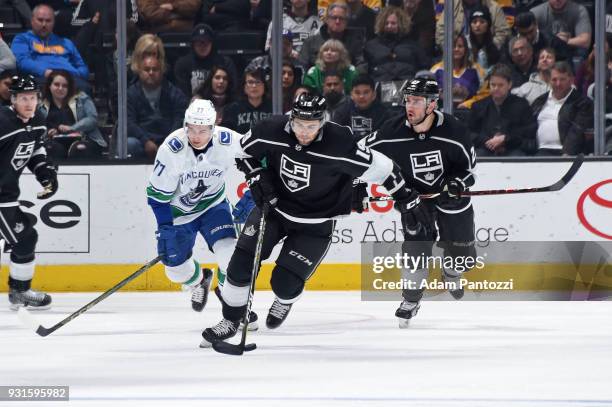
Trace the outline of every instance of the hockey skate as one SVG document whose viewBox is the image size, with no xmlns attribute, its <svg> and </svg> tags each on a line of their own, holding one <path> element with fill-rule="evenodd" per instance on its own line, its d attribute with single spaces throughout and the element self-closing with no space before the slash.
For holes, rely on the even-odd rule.
<svg viewBox="0 0 612 407">
<path fill-rule="evenodd" d="M 460 284 L 460 276 L 452 276 L 448 274 L 447 274 L 446 270 L 442 270 L 442 278 L 444 282 L 454 282 L 455 284 L 456 289 L 449 289 L 449 292 L 451 295 L 455 300 L 459 300 L 463 298 L 464 294 L 464 289 Z"/>
<path fill-rule="evenodd" d="M 420 302 L 411 302 L 404 300 L 400 305 L 400 307 L 396 310 L 395 315 L 398 319 L 399 323 L 399 329 L 405 329 L 409 327 L 410 321 L 418 312 L 420 308 Z"/>
<path fill-rule="evenodd" d="M 9 294 L 9 308 L 12 310 L 18 310 L 18 308 L 23 307 L 29 310 L 45 310 L 50 308 L 52 300 L 48 294 L 30 289 L 24 291 L 20 291 L 10 287 Z"/>
<path fill-rule="evenodd" d="M 199 346 L 201 348 L 207 348 L 211 347 L 213 343 L 220 341 L 224 341 L 232 337 L 237 333 L 240 323 L 237 321 L 231 321 L 224 318 L 216 325 L 212 327 L 205 329 L 202 333 L 203 339 Z"/>
<path fill-rule="evenodd" d="M 278 297 L 273 303 L 269 311 L 268 315 L 266 319 L 266 326 L 270 329 L 274 329 L 279 327 L 287 317 L 292 306 L 292 304 L 283 304 L 279 302 Z"/>
<path fill-rule="evenodd" d="M 250 311 L 249 318 L 248 331 L 257 331 L 259 327 L 258 324 L 258 316 L 254 311 Z M 223 302 L 219 286 L 217 286 L 214 290 L 215 293 L 220 302 L 223 304 Z M 241 319 L 240 325 L 240 329 L 243 329 L 244 325 Z"/>
<path fill-rule="evenodd" d="M 189 288 L 192 292 L 191 301 L 192 309 L 197 312 L 201 312 L 205 307 L 207 302 L 210 286 L 212 282 L 213 276 L 212 270 L 204 268 L 202 270 L 203 274 L 202 279 L 200 283 L 194 286 Z"/>
</svg>

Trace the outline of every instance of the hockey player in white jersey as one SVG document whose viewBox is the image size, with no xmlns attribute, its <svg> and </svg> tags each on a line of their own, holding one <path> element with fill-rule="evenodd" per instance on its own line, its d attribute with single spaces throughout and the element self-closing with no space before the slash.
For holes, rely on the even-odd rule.
<svg viewBox="0 0 612 407">
<path fill-rule="evenodd" d="M 209 290 L 214 274 L 210 269 L 203 269 L 193 255 L 193 248 L 198 232 L 202 235 L 219 266 L 220 275 L 226 270 L 236 243 L 234 223 L 226 195 L 225 177 L 230 167 L 235 166 L 234 157 L 241 151 L 239 143 L 241 135 L 225 127 L 215 126 L 216 114 L 214 107 L 209 100 L 198 99 L 192 102 L 185 113 L 184 126 L 170 134 L 159 148 L 147 190 L 148 201 L 157 220 L 157 250 L 169 279 L 192 291 L 192 308 L 196 311 L 202 311 L 206 304 Z M 220 276 L 219 283 L 224 279 Z"/>
</svg>

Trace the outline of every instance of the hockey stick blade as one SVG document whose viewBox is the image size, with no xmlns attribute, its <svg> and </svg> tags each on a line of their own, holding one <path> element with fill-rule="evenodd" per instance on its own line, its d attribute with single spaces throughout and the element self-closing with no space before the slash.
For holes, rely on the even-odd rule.
<svg viewBox="0 0 612 407">
<path fill-rule="evenodd" d="M 36 323 L 32 315 L 21 306 L 18 311 L 18 316 L 25 325 L 32 327 L 39 336 L 46 337 L 71 321 L 111 295 L 148 270 L 162 259 L 160 255 L 154 259 L 150 261 L 139 269 L 93 300 L 51 327 L 47 328 Z"/>
<path fill-rule="evenodd" d="M 252 343 L 243 345 L 241 343 L 236 345 L 223 341 L 213 342 L 212 346 L 215 351 L 220 353 L 239 356 L 246 352 L 252 351 L 256 349 L 256 344 Z"/>
</svg>

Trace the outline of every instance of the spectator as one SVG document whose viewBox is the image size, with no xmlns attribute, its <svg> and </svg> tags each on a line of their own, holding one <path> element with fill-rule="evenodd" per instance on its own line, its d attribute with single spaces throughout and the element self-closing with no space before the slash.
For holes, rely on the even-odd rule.
<svg viewBox="0 0 612 407">
<path fill-rule="evenodd" d="M 260 0 L 203 0 L 201 8 L 199 13 L 200 17 L 198 22 L 204 23 L 210 26 L 215 32 L 230 31 L 243 31 L 251 28 L 251 17 L 255 15 L 260 3 Z"/>
<path fill-rule="evenodd" d="M 530 107 L 526 100 L 510 93 L 512 87 L 511 78 L 511 70 L 507 65 L 500 64 L 493 66 L 489 77 L 490 95 L 472 105 L 468 126 L 477 156 L 522 156 L 533 153 L 536 148 L 536 141 L 535 136 L 537 124 Z"/>
<path fill-rule="evenodd" d="M 304 85 L 317 89 L 320 93 L 323 89 L 323 81 L 325 72 L 330 71 L 337 72 L 341 77 L 345 93 L 350 92 L 352 81 L 355 76 L 357 76 L 357 72 L 354 66 L 350 64 L 350 59 L 347 51 L 343 44 L 339 40 L 329 39 L 320 48 L 315 65 L 309 69 L 305 76 L 303 81 Z"/>
<path fill-rule="evenodd" d="M 14 70 L 16 67 L 16 59 L 11 50 L 4 40 L 0 37 L 0 73 L 6 70 Z"/>
<path fill-rule="evenodd" d="M 341 41 L 344 45 L 349 54 L 352 64 L 361 72 L 365 72 L 366 68 L 363 57 L 363 47 L 365 42 L 363 37 L 354 33 L 348 34 L 346 31 L 349 13 L 348 8 L 345 4 L 339 3 L 333 3 L 328 7 L 324 25 L 320 28 L 319 33 L 308 38 L 304 43 L 299 55 L 298 60 L 300 65 L 307 69 L 314 66 L 320 49 L 324 42 L 330 39 L 335 39 Z"/>
<path fill-rule="evenodd" d="M 240 133 L 245 133 L 249 131 L 254 124 L 272 115 L 272 104 L 269 98 L 269 92 L 267 83 L 263 69 L 259 68 L 253 69 L 246 69 L 243 78 L 243 97 L 225 107 L 223 118 L 221 125 L 227 127 Z"/>
<path fill-rule="evenodd" d="M 471 56 L 471 60 L 477 63 L 486 71 L 491 67 L 498 63 L 500 59 L 500 52 L 498 48 L 493 42 L 493 38 L 491 30 L 491 18 L 489 10 L 485 7 L 478 6 L 474 8 L 470 16 L 470 30 L 468 38 L 468 45 Z"/>
<path fill-rule="evenodd" d="M 608 53 L 608 59 L 606 76 L 605 99 L 605 139 L 606 141 L 604 149 L 604 153 L 608 155 L 612 155 L 612 53 Z M 589 86 L 587 94 L 589 99 L 592 101 L 594 100 L 594 88 L 595 84 L 594 83 Z"/>
<path fill-rule="evenodd" d="M 151 56 L 146 56 L 141 63 L 136 64 L 138 80 L 129 87 L 127 93 L 128 152 L 134 157 L 139 157 L 145 155 L 151 160 L 155 157 L 158 147 L 171 132 L 182 127 L 184 115 L 189 101 L 182 91 L 164 78 L 165 66 L 165 60 Z"/>
<path fill-rule="evenodd" d="M 382 82 L 411 79 L 417 71 L 430 67 L 430 61 L 419 44 L 408 37 L 410 29 L 410 20 L 408 16 L 402 9 L 390 6 L 383 9 L 379 14 L 376 20 L 375 30 L 377 37 L 367 42 L 364 51 L 364 55 L 368 64 L 369 74 L 375 82 Z"/>
<path fill-rule="evenodd" d="M 200 24 L 193 28 L 191 39 L 192 43 L 190 53 L 179 58 L 175 64 L 174 73 L 176 84 L 183 92 L 186 95 L 191 96 L 194 91 L 209 77 L 211 68 L 216 65 L 224 68 L 232 78 L 237 78 L 237 73 L 236 68 L 233 62 L 229 57 L 218 54 L 215 44 L 215 34 L 211 27 L 205 24 Z"/>
<path fill-rule="evenodd" d="M 49 157 L 61 160 L 68 158 L 90 159 L 100 156 L 103 149 L 108 146 L 97 125 L 98 113 L 92 100 L 86 93 L 78 91 L 71 75 L 68 71 L 54 70 L 47 77 L 42 93 L 42 98 L 39 110 L 46 119 L 47 132 L 49 140 L 46 146 Z"/>
<path fill-rule="evenodd" d="M 365 30 L 365 39 L 366 41 L 374 38 L 374 27 L 377 14 L 374 10 L 363 4 L 363 0 L 345 0 L 349 8 L 349 16 L 348 27 L 359 30 Z"/>
<path fill-rule="evenodd" d="M 21 20 L 22 24 L 28 28 L 31 26 L 32 12 L 30 6 L 26 0 L 0 0 L 0 7 L 6 7 L 10 4 L 17 12 Z"/>
<path fill-rule="evenodd" d="M 297 75 L 302 78 L 304 73 L 303 69 L 299 64 L 297 60 L 294 56 L 295 54 L 292 41 L 294 34 L 284 28 L 283 33 L 282 54 L 283 60 L 291 63 L 295 69 Z M 270 53 L 253 58 L 249 63 L 245 69 L 249 70 L 253 70 L 261 68 L 265 71 L 266 82 L 268 82 L 268 86 L 271 86 L 270 79 L 271 81 L 272 65 L 272 61 Z"/>
<path fill-rule="evenodd" d="M 194 17 L 201 7 L 201 0 L 137 0 L 137 5 L 145 27 L 146 31 L 155 32 L 179 32 L 188 31 L 193 27 Z"/>
<path fill-rule="evenodd" d="M 330 4 L 339 1 L 337 0 L 310 0 L 311 4 L 317 4 L 318 13 L 319 17 L 323 17 L 325 14 Z M 362 0 L 364 5 L 373 10 L 377 13 L 380 12 L 383 6 L 384 0 Z M 389 3 L 387 0 L 387 5 Z M 343 0 L 339 0 L 342 2 Z"/>
<path fill-rule="evenodd" d="M 307 38 L 316 34 L 321 26 L 322 23 L 319 17 L 309 11 L 308 4 L 309 0 L 290 0 L 291 7 L 283 13 L 282 26 L 284 30 L 292 33 L 292 57 L 297 58 L 304 42 Z M 270 23 L 268 29 L 265 50 L 269 51 L 271 44 L 271 39 L 272 23 Z"/>
<path fill-rule="evenodd" d="M 484 72 L 480 66 L 471 63 L 469 59 L 469 53 L 467 47 L 467 39 L 461 34 L 454 39 L 453 58 L 453 88 L 452 92 L 453 96 L 453 102 L 455 105 L 460 104 L 466 100 L 476 95 L 480 85 L 480 77 L 484 77 Z M 442 91 L 444 85 L 444 71 L 443 62 L 435 64 L 430 70 L 434 75 Z"/>
<path fill-rule="evenodd" d="M 575 81 L 575 85 L 577 89 L 583 96 L 587 96 L 587 92 L 589 87 L 595 80 L 595 67 L 596 51 L 594 46 L 593 49 L 590 53 L 586 61 L 584 61 L 576 71 Z M 607 62 L 608 59 L 609 51 L 609 47 L 607 41 L 604 42 L 605 58 Z"/>
<path fill-rule="evenodd" d="M 551 48 L 545 48 L 540 51 L 538 60 L 537 71 L 531 74 L 528 81 L 518 87 L 513 88 L 511 92 L 515 95 L 525 98 L 531 106 L 537 98 L 550 90 L 550 79 L 551 69 L 556 61 L 555 51 Z"/>
<path fill-rule="evenodd" d="M 165 47 L 161 39 L 156 34 L 143 34 L 136 41 L 130 60 L 130 69 L 135 75 L 141 68 L 141 66 L 145 58 L 149 57 L 153 57 L 161 61 L 166 61 Z M 166 66 L 164 62 L 163 66 Z"/>
<path fill-rule="evenodd" d="M 353 80 L 353 84 L 349 100 L 340 105 L 334 113 L 332 120 L 341 125 L 350 126 L 355 137 L 359 139 L 379 129 L 382 125 L 389 117 L 389 110 L 382 105 L 376 98 L 375 83 L 369 76 L 361 74 Z"/>
<path fill-rule="evenodd" d="M 408 34 L 409 38 L 419 43 L 424 53 L 431 58 L 434 51 L 435 27 L 435 12 L 432 1 L 428 0 L 398 0 L 398 6 L 402 7 L 409 17 L 411 21 L 411 28 Z"/>
<path fill-rule="evenodd" d="M 6 70 L 1 72 L 0 73 L 0 106 L 11 106 L 12 104 L 11 99 L 10 86 L 12 83 L 12 77 L 18 73 L 13 70 Z"/>
<path fill-rule="evenodd" d="M 294 99 L 293 98 L 295 91 L 301 84 L 301 70 L 294 66 L 292 62 L 288 61 L 284 61 L 282 67 L 282 80 L 283 102 L 283 112 L 289 111 L 292 107 Z"/>
<path fill-rule="evenodd" d="M 337 109 L 349 100 L 346 95 L 344 89 L 345 89 L 342 82 L 342 77 L 338 72 L 331 70 L 324 73 L 322 94 L 327 99 L 327 117 L 333 117 Z M 318 92 L 315 89 L 314 93 Z M 307 87 L 311 89 L 313 88 Z"/>
<path fill-rule="evenodd" d="M 213 104 L 217 113 L 217 125 L 222 122 L 224 107 L 233 102 L 235 98 L 233 90 L 235 78 L 230 75 L 224 67 L 218 66 L 213 66 L 208 77 L 196 91 L 194 97 L 210 100 Z"/>
<path fill-rule="evenodd" d="M 551 71 L 551 91 L 537 98 L 532 105 L 533 112 L 538 122 L 537 138 L 538 142 L 538 149 L 535 155 L 542 156 L 552 155 L 556 156 L 567 155 L 575 155 L 593 149 L 588 144 L 585 138 L 585 130 L 593 128 L 593 107 L 591 101 L 583 96 L 572 86 L 574 80 L 571 66 L 566 62 L 562 61 L 555 63 Z"/>
<path fill-rule="evenodd" d="M 540 50 L 547 47 L 553 48 L 558 60 L 564 60 L 570 58 L 572 53 L 571 49 L 567 44 L 559 38 L 539 29 L 535 16 L 532 12 L 528 11 L 517 15 L 515 22 L 515 26 L 518 36 L 526 38 L 532 46 L 534 55 L 539 55 Z M 504 59 L 507 63 L 511 60 L 511 56 L 509 52 L 509 46 L 504 46 Z"/>
<path fill-rule="evenodd" d="M 504 14 L 502 10 L 494 0 L 455 0 L 453 13 L 454 17 L 454 30 L 456 35 L 460 33 L 467 35 L 470 29 L 469 25 L 469 17 L 473 9 L 478 6 L 483 6 L 489 9 L 492 20 L 491 29 L 494 44 L 500 49 L 510 34 L 510 30 Z M 443 47 L 444 31 L 444 18 L 439 18 L 436 24 L 436 43 L 439 47 Z"/>
<path fill-rule="evenodd" d="M 591 37 L 592 33 L 591 22 L 586 8 L 582 5 L 578 4 L 572 0 L 550 0 L 531 9 L 536 19 L 540 31 L 544 32 L 551 36 L 555 36 L 572 48 L 574 57 L 583 59 L 588 49 L 591 45 Z"/>
<path fill-rule="evenodd" d="M 54 10 L 55 22 L 55 34 L 61 37 L 71 38 L 75 35 L 78 28 L 71 24 L 75 10 L 80 1 L 78 0 L 27 0 L 30 6 L 34 8 L 40 5 L 46 5 L 50 7 Z"/>
<path fill-rule="evenodd" d="M 34 8 L 31 22 L 32 30 L 15 36 L 12 43 L 12 49 L 17 61 L 17 68 L 24 73 L 31 74 L 41 82 L 54 70 L 64 70 L 68 72 L 74 77 L 77 87 L 91 94 L 91 87 L 88 82 L 89 71 L 72 41 L 54 34 L 53 31 L 55 22 L 54 9 L 42 3 Z"/>
<path fill-rule="evenodd" d="M 534 62 L 533 49 L 528 40 L 524 37 L 520 37 L 516 36 L 511 39 L 509 43 L 509 50 L 511 55 L 512 81 L 514 87 L 520 86 L 529 80 L 531 74 L 536 72 L 536 63 Z"/>
</svg>

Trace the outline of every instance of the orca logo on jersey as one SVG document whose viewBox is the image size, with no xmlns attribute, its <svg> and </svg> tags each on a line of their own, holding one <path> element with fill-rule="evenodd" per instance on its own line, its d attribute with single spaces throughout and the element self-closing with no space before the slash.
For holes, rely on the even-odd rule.
<svg viewBox="0 0 612 407">
<path fill-rule="evenodd" d="M 311 165 L 307 164 L 303 164 L 293 160 L 283 154 L 281 158 L 281 164 L 280 177 L 286 187 L 292 192 L 296 192 L 309 187 L 310 183 Z"/>
<path fill-rule="evenodd" d="M 226 131 L 222 131 L 219 135 L 219 143 L 223 145 L 230 145 L 231 143 L 231 133 Z"/>
<path fill-rule="evenodd" d="M 414 178 L 422 182 L 427 185 L 432 186 L 441 178 L 444 172 L 444 167 L 440 150 L 439 150 L 422 153 L 418 153 L 410 154 L 410 156 L 413 173 Z"/>
<path fill-rule="evenodd" d="M 34 150 L 34 146 L 35 142 L 32 141 L 27 143 L 20 143 L 17 147 L 14 155 L 11 161 L 11 163 L 16 172 L 18 171 L 26 165 L 30 158 Z"/>
</svg>

